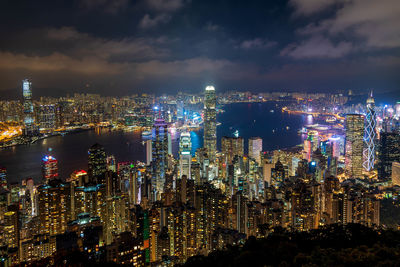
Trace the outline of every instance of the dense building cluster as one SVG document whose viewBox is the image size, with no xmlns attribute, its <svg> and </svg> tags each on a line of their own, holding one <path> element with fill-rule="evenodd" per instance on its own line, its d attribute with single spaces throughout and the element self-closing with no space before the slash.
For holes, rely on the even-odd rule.
<svg viewBox="0 0 400 267">
<path fill-rule="evenodd" d="M 264 152 L 261 137 L 250 137 L 246 151 L 244 139 L 238 135 L 222 137 L 221 150 L 217 150 L 217 99 L 214 86 L 205 88 L 202 111 L 204 130 L 204 147 L 197 150 L 195 154 L 191 153 L 191 138 L 188 130 L 183 130 L 180 137 L 178 158 L 172 156 L 169 130 L 172 120 L 182 120 L 186 116 L 183 95 L 177 95 L 173 119 L 167 102 L 155 103 L 145 97 L 138 97 L 134 102 L 143 104 L 142 109 L 152 109 L 148 118 L 127 114 L 136 123 L 141 120 L 147 126 L 151 123 L 152 140 L 146 141 L 146 162 L 119 162 L 98 143 L 89 148 L 87 170 L 77 170 L 67 178 L 58 176 L 58 161 L 51 154 L 42 159 L 43 183 L 34 184 L 33 179 L 26 179 L 20 184 L 7 184 L 5 168 L 0 169 L 0 260 L 7 265 L 32 262 L 47 259 L 50 265 L 61 255 L 77 250 L 92 261 L 136 265 L 169 265 L 185 262 L 189 257 L 200 254 L 204 255 L 230 245 L 242 244 L 249 236 L 265 237 L 277 226 L 293 231 L 305 231 L 336 223 L 342 224 L 357 223 L 372 227 L 380 226 L 380 201 L 383 191 L 400 184 L 400 139 L 397 127 L 383 127 L 378 133 L 372 97 L 368 99 L 368 115 L 348 114 L 344 119 L 343 138 L 309 131 L 303 145 L 293 148 Z M 96 96 L 82 96 L 82 102 L 74 102 L 73 107 L 80 106 L 79 122 L 102 122 L 101 116 L 122 117 L 116 103 L 98 110 L 102 103 Z M 70 123 L 74 112 L 65 112 L 70 108 L 67 102 L 58 116 L 58 106 L 41 105 L 39 115 L 41 128 L 54 128 L 58 120 Z M 31 127 L 32 104 L 24 81 L 24 101 L 25 130 Z M 395 117 L 385 117 L 381 124 L 387 125 Z M 197 98 L 192 98 L 193 104 L 198 104 Z M 373 167 L 376 160 L 377 171 Z M 130 104 L 121 99 L 121 103 Z"/>
</svg>

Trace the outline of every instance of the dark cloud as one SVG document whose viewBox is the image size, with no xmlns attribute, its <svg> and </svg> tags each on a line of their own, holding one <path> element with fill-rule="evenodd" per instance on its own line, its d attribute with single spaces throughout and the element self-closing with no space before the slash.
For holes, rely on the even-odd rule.
<svg viewBox="0 0 400 267">
<path fill-rule="evenodd" d="M 0 33 L 3 37 L 0 42 L 0 91 L 18 87 L 22 78 L 29 77 L 34 81 L 35 87 L 44 89 L 39 93 L 60 94 L 72 91 L 86 91 L 122 95 L 144 90 L 163 93 L 186 89 L 191 90 L 201 89 L 206 83 L 213 83 L 221 89 L 266 90 L 284 89 L 289 90 L 367 89 L 372 88 L 397 89 L 400 83 L 397 73 L 400 63 L 400 34 L 400 2 L 396 0 L 303 0 L 270 1 L 256 0 L 250 2 L 221 0 L 105 0 L 37 1 L 21 0 L 23 4 L 19 5 L 11 1 L 6 2 L 0 12 Z"/>
<path fill-rule="evenodd" d="M 104 12 L 112 14 L 116 14 L 121 10 L 125 8 L 129 3 L 129 0 L 81 0 L 81 6 L 86 9 L 90 10 L 97 9 L 95 10 L 102 9 Z"/>
</svg>

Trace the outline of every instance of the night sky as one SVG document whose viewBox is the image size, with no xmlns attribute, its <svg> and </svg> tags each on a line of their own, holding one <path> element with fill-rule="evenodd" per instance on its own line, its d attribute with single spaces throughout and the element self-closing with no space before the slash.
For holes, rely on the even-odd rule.
<svg viewBox="0 0 400 267">
<path fill-rule="evenodd" d="M 0 94 L 4 97 L 19 94 L 22 79 L 28 77 L 33 81 L 34 96 L 45 95 L 61 96 L 73 92 L 99 93 L 105 95 L 127 95 L 139 92 L 164 93 L 174 93 L 178 91 L 197 92 L 209 84 L 214 84 L 219 91 L 234 90 L 269 91 L 273 90 L 330 92 L 336 90 L 369 91 L 372 87 L 376 92 L 400 91 L 400 0 L 251 0 L 245 1 L 223 0 L 46 0 L 3 0 L 0 4 Z"/>
</svg>

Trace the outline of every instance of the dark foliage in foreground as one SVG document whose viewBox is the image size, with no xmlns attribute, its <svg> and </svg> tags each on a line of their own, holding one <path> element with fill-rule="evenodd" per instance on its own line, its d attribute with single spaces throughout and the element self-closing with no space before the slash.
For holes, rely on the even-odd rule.
<svg viewBox="0 0 400 267">
<path fill-rule="evenodd" d="M 376 230 L 357 224 L 350 224 L 345 226 L 336 224 L 308 232 L 288 232 L 283 229 L 277 229 L 266 238 L 260 239 L 250 237 L 243 247 L 234 246 L 222 251 L 216 251 L 211 253 L 207 256 L 196 256 L 189 258 L 183 266 L 222 266 L 340 266 L 400 266 L 400 231 L 388 230 Z"/>
</svg>

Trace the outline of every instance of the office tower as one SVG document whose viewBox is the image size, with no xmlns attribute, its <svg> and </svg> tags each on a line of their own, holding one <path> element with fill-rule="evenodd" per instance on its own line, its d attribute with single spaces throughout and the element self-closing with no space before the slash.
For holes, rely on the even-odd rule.
<svg viewBox="0 0 400 267">
<path fill-rule="evenodd" d="M 311 159 L 312 151 L 312 146 L 311 139 L 310 141 L 308 137 L 306 140 L 304 140 L 303 150 L 304 154 L 303 159 L 307 160 L 308 161 L 312 160 Z"/>
<path fill-rule="evenodd" d="M 395 186 L 395 185 L 400 186 L 400 163 L 398 162 L 393 162 L 392 165 L 392 185 Z"/>
<path fill-rule="evenodd" d="M 332 157 L 337 158 L 341 157 L 340 156 L 340 137 L 332 136 L 329 140 L 331 145 L 332 153 Z"/>
<path fill-rule="evenodd" d="M 152 181 L 153 191 L 153 196 L 156 200 L 160 198 L 164 188 L 165 178 L 165 173 L 167 169 L 168 159 L 168 124 L 161 118 L 155 120 L 154 127 L 155 133 L 152 148 L 152 161 L 153 177 Z"/>
<path fill-rule="evenodd" d="M 32 98 L 31 83 L 28 79 L 24 79 L 26 80 L 23 80 L 23 101 L 24 121 L 24 134 L 28 136 L 35 134 L 34 110 L 33 105 Z"/>
<path fill-rule="evenodd" d="M 56 109 L 54 105 L 40 105 L 38 109 L 38 121 L 40 130 L 44 130 L 46 131 L 54 129 L 56 126 Z"/>
<path fill-rule="evenodd" d="M 2 188 L 6 189 L 7 187 L 7 172 L 5 167 L 0 167 L 0 189 Z"/>
<path fill-rule="evenodd" d="M 58 161 L 54 157 L 47 155 L 42 159 L 42 170 L 43 178 L 46 182 L 47 181 L 51 179 L 58 178 Z"/>
<path fill-rule="evenodd" d="M 183 175 L 187 175 L 185 176 L 190 179 L 191 175 L 191 160 L 192 162 L 191 155 L 191 145 L 192 147 L 190 133 L 188 132 L 183 132 L 180 137 L 179 150 L 179 157 L 180 155 L 179 163 L 180 169 L 179 167 L 180 173 L 180 179 Z"/>
<path fill-rule="evenodd" d="M 216 158 L 217 146 L 216 122 L 216 99 L 215 88 L 212 86 L 207 86 L 205 90 L 204 105 L 204 147 L 208 155 L 210 162 L 214 162 L 215 158 Z"/>
<path fill-rule="evenodd" d="M 243 157 L 244 153 L 244 139 L 241 137 L 225 137 L 227 136 L 221 138 L 221 150 L 224 158 L 224 162 L 227 164 L 232 164 L 233 160 L 236 156 Z"/>
<path fill-rule="evenodd" d="M 348 177 L 353 178 L 359 178 L 362 176 L 363 166 L 362 167 L 363 159 L 363 146 L 364 124 L 364 116 L 360 114 L 348 114 L 346 117 L 346 130 L 345 163 L 345 170 Z"/>
<path fill-rule="evenodd" d="M 146 140 L 145 143 L 146 159 L 146 164 L 148 167 L 151 163 L 152 159 L 152 140 Z"/>
<path fill-rule="evenodd" d="M 249 139 L 248 149 L 248 153 L 249 157 L 255 159 L 259 166 L 261 166 L 261 161 L 262 143 L 262 138 L 258 137 L 253 137 Z"/>
<path fill-rule="evenodd" d="M 367 100 L 367 107 L 365 121 L 366 125 L 365 126 L 364 143 L 365 141 L 364 156 L 364 161 L 363 166 L 366 171 L 370 171 L 374 169 L 375 153 L 376 130 L 376 121 L 375 106 L 375 102 L 371 92 L 370 96 Z"/>
<path fill-rule="evenodd" d="M 95 143 L 88 151 L 88 174 L 91 181 L 97 183 L 104 183 L 105 181 L 105 173 L 107 169 L 106 154 L 104 148 L 104 147 L 99 144 Z"/>
<path fill-rule="evenodd" d="M 377 165 L 379 179 L 385 179 L 385 180 L 390 178 L 392 174 L 392 162 L 400 162 L 400 134 L 396 132 L 380 132 L 380 140 L 378 154 L 378 167 Z"/>
</svg>

